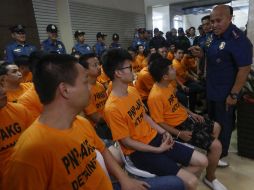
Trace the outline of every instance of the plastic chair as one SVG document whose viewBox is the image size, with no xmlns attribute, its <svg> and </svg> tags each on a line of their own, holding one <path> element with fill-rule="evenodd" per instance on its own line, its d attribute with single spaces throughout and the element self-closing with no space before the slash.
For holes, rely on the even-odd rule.
<svg viewBox="0 0 254 190">
<path fill-rule="evenodd" d="M 119 142 L 116 142 L 116 147 L 117 147 L 119 151 L 123 162 L 125 166 L 125 170 L 129 173 L 135 176 L 146 178 L 149 178 L 156 177 L 156 175 L 143 170 L 141 170 L 135 167 L 133 163 L 128 156 L 125 156 L 122 151 Z"/>
</svg>

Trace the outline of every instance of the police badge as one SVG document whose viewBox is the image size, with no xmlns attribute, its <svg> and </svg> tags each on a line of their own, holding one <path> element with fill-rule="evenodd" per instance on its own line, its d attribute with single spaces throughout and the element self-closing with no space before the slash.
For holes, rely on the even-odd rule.
<svg viewBox="0 0 254 190">
<path fill-rule="evenodd" d="M 58 48 L 61 49 L 62 49 L 62 45 L 60 44 L 58 44 Z"/>
<path fill-rule="evenodd" d="M 221 50 L 224 49 L 224 48 L 226 44 L 225 42 L 221 42 L 219 46 L 220 51 Z"/>
<path fill-rule="evenodd" d="M 213 39 L 212 40 L 212 36 L 209 36 L 206 41 L 205 43 L 206 47 L 209 47 Z"/>
</svg>

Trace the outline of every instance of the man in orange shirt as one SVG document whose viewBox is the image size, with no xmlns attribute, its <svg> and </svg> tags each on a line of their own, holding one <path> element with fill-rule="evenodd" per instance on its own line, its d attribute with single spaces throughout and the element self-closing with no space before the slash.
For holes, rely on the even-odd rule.
<svg viewBox="0 0 254 190">
<path fill-rule="evenodd" d="M 148 100 L 148 105 L 151 117 L 157 123 L 163 128 L 181 140 L 203 149 L 207 150 L 208 164 L 207 171 L 205 179 L 212 183 L 215 190 L 226 190 L 223 184 L 218 181 L 215 176 L 215 172 L 222 150 L 221 144 L 218 138 L 221 128 L 219 124 L 201 116 L 194 113 L 190 111 L 181 105 L 175 95 L 173 87 L 169 85 L 172 80 L 175 80 L 176 75 L 175 71 L 172 66 L 170 61 L 166 59 L 159 58 L 151 63 L 149 70 L 152 76 L 156 82 L 153 87 L 149 95 Z"/>
<path fill-rule="evenodd" d="M 16 59 L 15 58 L 15 63 L 19 68 L 20 73 L 21 71 L 22 77 L 22 83 L 31 82 L 32 82 L 32 71 L 31 73 L 30 68 L 29 57 L 27 56 L 23 55 L 21 56 Z"/>
<path fill-rule="evenodd" d="M 161 55 L 157 53 L 153 53 L 155 54 L 151 54 L 149 58 L 148 65 L 142 69 L 138 75 L 136 80 L 135 87 L 137 90 L 145 106 L 147 106 L 147 99 L 151 89 L 154 83 L 154 81 L 148 70 L 149 65 L 151 61 L 158 58 L 159 57 L 161 57 Z"/>
<path fill-rule="evenodd" d="M 139 73 L 144 66 L 142 63 L 144 61 L 145 57 L 144 52 L 145 50 L 143 45 L 141 44 L 137 45 L 136 49 L 137 55 L 136 55 L 134 60 L 132 64 L 132 66 L 134 73 Z"/>
<path fill-rule="evenodd" d="M 90 92 L 90 97 L 88 106 L 85 107 L 84 112 L 90 121 L 94 124 L 96 132 L 97 132 L 98 136 L 102 138 L 103 139 L 112 139 L 111 131 L 110 130 L 104 120 L 103 115 L 104 106 L 106 102 L 107 98 L 107 95 L 105 87 L 103 85 L 96 81 L 98 76 L 101 74 L 101 69 L 99 65 L 99 61 L 95 54 L 93 53 L 89 53 L 91 54 L 86 54 L 81 56 L 79 60 L 79 63 L 87 70 L 88 76 L 88 88 Z M 109 141 L 105 141 L 103 142 L 107 142 Z"/>
<path fill-rule="evenodd" d="M 1 159 L 0 166 L 0 186 L 1 188 L 1 183 L 3 179 L 4 173 L 6 169 L 6 166 L 10 157 L 14 147 L 18 139 L 25 129 L 31 124 L 32 120 L 30 115 L 27 109 L 21 105 L 16 103 L 7 102 L 7 97 L 5 92 L 2 86 L 0 84 L 0 139 L 0 161 Z"/>
<path fill-rule="evenodd" d="M 4 63 L 1 65 L 0 66 L 0 71 L 1 69 L 0 75 L 3 76 L 1 80 L 2 85 L 3 83 L 3 88 L 4 88 L 7 94 L 7 98 L 8 102 L 17 102 L 18 97 L 19 97 L 27 91 L 32 85 L 32 83 L 21 83 L 22 79 L 22 75 L 17 65 L 14 64 Z"/>
<path fill-rule="evenodd" d="M 184 92 L 190 96 L 190 107 L 189 105 L 190 110 L 194 111 L 195 110 L 196 102 L 197 102 L 196 99 L 197 93 L 201 93 L 204 92 L 204 88 L 200 83 L 197 78 L 193 76 L 189 73 L 186 65 L 188 64 L 188 55 L 184 55 L 184 50 L 183 50 L 180 48 L 178 48 L 175 53 L 175 57 L 173 60 L 172 65 L 173 67 L 176 71 L 176 80 L 179 86 L 178 90 Z"/>
<path fill-rule="evenodd" d="M 146 170 L 159 176 L 171 175 L 175 175 L 181 178 L 184 182 L 188 190 L 192 190 L 196 189 L 197 183 L 197 179 L 193 173 L 199 173 L 207 163 L 205 156 L 193 150 L 193 149 L 173 141 L 171 135 L 158 125 L 146 114 L 140 97 L 136 89 L 132 87 L 128 87 L 128 84 L 133 80 L 133 76 L 131 62 L 131 57 L 128 52 L 122 49 L 111 49 L 102 58 L 103 67 L 105 72 L 109 76 L 113 83 L 112 91 L 106 103 L 104 110 L 106 121 L 110 127 L 113 135 L 113 140 L 118 140 L 125 155 L 129 155 L 135 166 L 141 169 Z M 177 161 L 187 167 L 186 169 L 181 168 L 177 165 Z"/>
<path fill-rule="evenodd" d="M 79 64 L 77 59 L 69 55 L 59 55 L 54 54 L 43 57 L 36 65 L 34 72 L 34 79 L 35 88 L 44 107 L 43 111 L 39 118 L 21 135 L 7 167 L 2 189 L 14 190 L 30 190 L 34 189 L 41 190 L 53 190 L 57 189 L 66 190 L 83 190 L 91 190 L 95 189 L 100 190 L 112 190 L 112 185 L 108 177 L 97 160 L 95 149 L 99 150 L 105 161 L 108 171 L 118 179 L 122 187 L 128 189 L 146 189 L 147 183 L 137 181 L 129 178 L 121 169 L 117 164 L 110 153 L 105 147 L 104 143 L 100 139 L 95 133 L 92 127 L 87 120 L 77 115 L 88 103 L 89 97 L 86 70 Z"/>
</svg>

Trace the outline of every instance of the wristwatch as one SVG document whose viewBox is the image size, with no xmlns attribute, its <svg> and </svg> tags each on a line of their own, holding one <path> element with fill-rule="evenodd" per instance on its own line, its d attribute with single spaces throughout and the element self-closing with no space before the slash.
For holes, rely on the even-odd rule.
<svg viewBox="0 0 254 190">
<path fill-rule="evenodd" d="M 230 92 L 230 94 L 229 94 L 232 99 L 237 100 L 239 98 L 239 94 L 238 93 L 234 93 Z"/>
</svg>

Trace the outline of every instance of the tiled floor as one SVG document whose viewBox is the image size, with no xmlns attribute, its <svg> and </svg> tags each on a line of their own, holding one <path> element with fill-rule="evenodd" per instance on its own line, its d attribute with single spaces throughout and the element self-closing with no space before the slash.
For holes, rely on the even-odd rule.
<svg viewBox="0 0 254 190">
<path fill-rule="evenodd" d="M 226 168 L 218 168 L 216 173 L 217 177 L 228 189 L 229 190 L 254 190 L 254 160 L 253 160 L 238 156 L 237 153 L 236 131 L 233 132 L 230 150 L 230 153 L 226 160 L 230 163 L 230 166 Z M 208 190 L 210 189 L 206 186 L 200 181 L 200 186 L 199 184 L 198 190 Z"/>
</svg>

